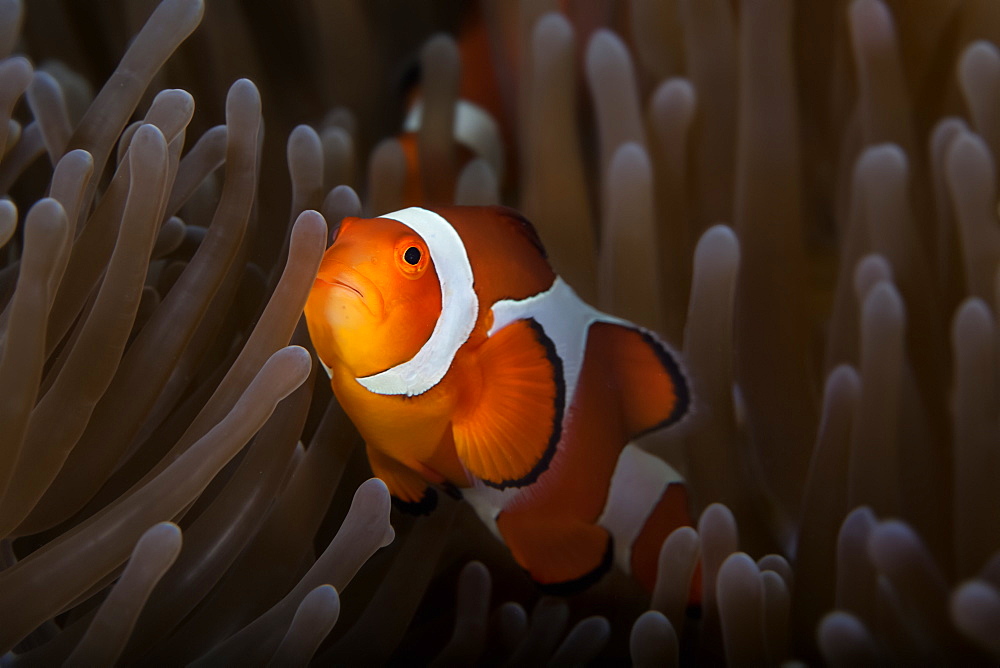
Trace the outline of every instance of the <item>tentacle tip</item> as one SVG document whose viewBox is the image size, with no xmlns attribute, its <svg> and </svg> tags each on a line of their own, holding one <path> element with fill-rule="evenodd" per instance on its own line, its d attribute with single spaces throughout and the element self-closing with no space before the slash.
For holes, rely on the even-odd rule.
<svg viewBox="0 0 1000 668">
<path fill-rule="evenodd" d="M 698 244 L 699 248 L 705 243 L 706 248 L 711 248 L 713 252 L 717 253 L 721 252 L 729 256 L 738 256 L 739 250 L 739 240 L 735 232 L 730 226 L 721 223 L 712 226 L 704 232 Z"/>
<path fill-rule="evenodd" d="M 560 12 L 553 11 L 545 14 L 539 18 L 535 25 L 533 36 L 536 44 L 543 43 L 547 43 L 551 41 L 565 42 L 573 37 L 573 30 L 572 26 L 566 17 Z"/>
<path fill-rule="evenodd" d="M 977 39 L 969 44 L 962 53 L 960 62 L 962 69 L 969 65 L 990 64 L 1000 67 L 1000 49 L 990 41 L 985 39 Z"/>
<path fill-rule="evenodd" d="M 653 95 L 652 102 L 653 107 L 661 111 L 668 109 L 676 109 L 686 123 L 690 122 L 695 110 L 697 102 L 697 92 L 690 80 L 684 77 L 676 76 L 667 79 L 658 86 Z"/>
<path fill-rule="evenodd" d="M 953 331 L 952 336 L 955 341 L 965 341 L 976 336 L 980 332 L 992 332 L 994 328 L 993 313 L 985 301 L 978 297 L 969 297 L 962 302 L 956 310 L 953 322 Z"/>
<path fill-rule="evenodd" d="M 239 78 L 231 85 L 227 98 L 227 113 L 229 110 L 230 105 L 245 105 L 259 107 L 260 103 L 260 94 L 258 88 L 250 79 L 244 78 Z"/>
<path fill-rule="evenodd" d="M 163 149 L 166 150 L 166 140 L 161 130 L 155 125 L 151 123 L 143 123 L 136 131 L 129 145 L 130 148 L 138 151 L 154 145 L 162 145 Z"/>
<path fill-rule="evenodd" d="M 289 345 L 273 353 L 261 370 L 258 375 L 263 374 L 270 368 L 281 367 L 290 386 L 292 390 L 300 385 L 308 376 L 312 367 L 311 354 L 303 347 L 296 345 Z"/>
<path fill-rule="evenodd" d="M 322 244 L 325 248 L 325 241 L 328 231 L 328 224 L 325 218 L 321 212 L 312 209 L 308 209 L 301 212 L 294 223 L 292 235 L 297 238 L 301 235 L 305 237 L 305 241 L 311 245 Z"/>
<path fill-rule="evenodd" d="M 950 144 L 946 157 L 946 162 L 949 172 L 956 172 L 962 170 L 968 170 L 971 163 L 977 167 L 986 165 L 992 162 L 988 148 L 980 137 L 975 133 L 965 129 L 957 134 Z M 963 180 L 965 176 L 955 177 L 956 181 Z"/>
<path fill-rule="evenodd" d="M 428 72 L 441 71 L 447 71 L 452 67 L 460 64 L 460 56 L 457 44 L 454 37 L 444 32 L 438 32 L 428 38 L 420 52 L 420 57 L 424 67 Z"/>
<path fill-rule="evenodd" d="M 853 28 L 855 32 L 863 31 L 869 35 L 883 37 L 892 37 L 892 16 L 887 6 L 880 0 L 854 0 L 848 9 Z M 887 29 L 890 33 L 886 34 Z"/>
</svg>

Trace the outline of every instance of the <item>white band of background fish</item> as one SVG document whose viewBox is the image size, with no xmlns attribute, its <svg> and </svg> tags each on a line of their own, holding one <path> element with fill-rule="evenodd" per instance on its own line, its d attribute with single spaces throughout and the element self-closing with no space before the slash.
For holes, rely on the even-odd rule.
<svg viewBox="0 0 1000 668">
<path fill-rule="evenodd" d="M 498 180 L 502 179 L 504 172 L 504 153 L 499 126 L 490 113 L 481 107 L 466 100 L 459 100 L 455 106 L 454 129 L 453 136 L 456 141 L 470 149 L 476 156 L 485 159 L 492 169 Z M 421 126 L 423 108 L 422 101 L 418 100 L 413 106 L 405 119 L 403 129 L 408 132 L 419 132 Z"/>
<path fill-rule="evenodd" d="M 471 265 L 461 238 L 449 222 L 439 215 L 420 207 L 411 207 L 379 217 L 398 221 L 411 229 L 422 238 L 434 263 L 441 291 L 441 313 L 429 338 L 412 359 L 377 374 L 356 379 L 366 389 L 377 394 L 417 396 L 434 387 L 446 374 L 458 349 L 466 342 L 474 327 L 478 314 L 478 299 L 473 289 L 474 280 Z"/>
<path fill-rule="evenodd" d="M 632 548 L 650 515 L 671 483 L 683 481 L 683 477 L 663 460 L 630 443 L 623 450 L 619 456 L 611 481 L 608 496 L 602 513 L 596 523 L 609 531 L 613 537 L 616 564 L 626 573 L 631 573 L 631 562 Z"/>
</svg>

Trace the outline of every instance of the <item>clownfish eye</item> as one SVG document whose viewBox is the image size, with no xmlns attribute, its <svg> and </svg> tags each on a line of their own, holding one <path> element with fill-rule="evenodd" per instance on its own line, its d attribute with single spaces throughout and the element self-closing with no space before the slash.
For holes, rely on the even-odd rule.
<svg viewBox="0 0 1000 668">
<path fill-rule="evenodd" d="M 415 238 L 407 238 L 399 242 L 395 247 L 394 254 L 398 270 L 406 277 L 410 279 L 420 278 L 429 265 L 430 258 L 427 254 L 426 246 Z"/>
</svg>

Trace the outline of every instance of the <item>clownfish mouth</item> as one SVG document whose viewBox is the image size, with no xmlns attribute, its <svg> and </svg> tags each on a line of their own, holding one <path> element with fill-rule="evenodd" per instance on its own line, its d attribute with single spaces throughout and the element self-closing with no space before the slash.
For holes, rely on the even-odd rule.
<svg viewBox="0 0 1000 668">
<path fill-rule="evenodd" d="M 383 302 L 381 294 L 377 287 L 365 276 L 347 265 L 338 265 L 332 275 L 321 276 L 316 278 L 316 283 L 348 293 L 359 299 L 366 308 L 376 317 L 381 317 L 383 309 Z"/>
<path fill-rule="evenodd" d="M 339 287 L 344 288 L 353 292 L 358 295 L 362 299 L 364 299 L 364 295 L 361 290 L 347 282 L 339 280 L 335 280 L 329 283 L 335 287 Z"/>
</svg>

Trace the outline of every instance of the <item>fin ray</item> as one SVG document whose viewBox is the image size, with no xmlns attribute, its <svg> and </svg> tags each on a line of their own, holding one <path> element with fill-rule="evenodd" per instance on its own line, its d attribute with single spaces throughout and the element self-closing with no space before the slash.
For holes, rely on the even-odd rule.
<svg viewBox="0 0 1000 668">
<path fill-rule="evenodd" d="M 517 320 L 491 336 L 480 350 L 478 360 L 483 379 L 481 393 L 473 404 L 456 413 L 452 424 L 457 455 L 470 472 L 489 486 L 500 488 L 524 486 L 534 481 L 548 466 L 561 436 L 565 394 L 561 362 L 552 343 L 535 320 Z"/>
<path fill-rule="evenodd" d="M 690 411 L 690 393 L 687 380 L 673 351 L 651 333 L 643 329 L 609 322 L 598 322 L 590 327 L 588 349 L 602 351 L 609 356 L 610 365 L 618 387 L 625 428 L 630 439 L 651 431 L 677 423 Z"/>
</svg>

